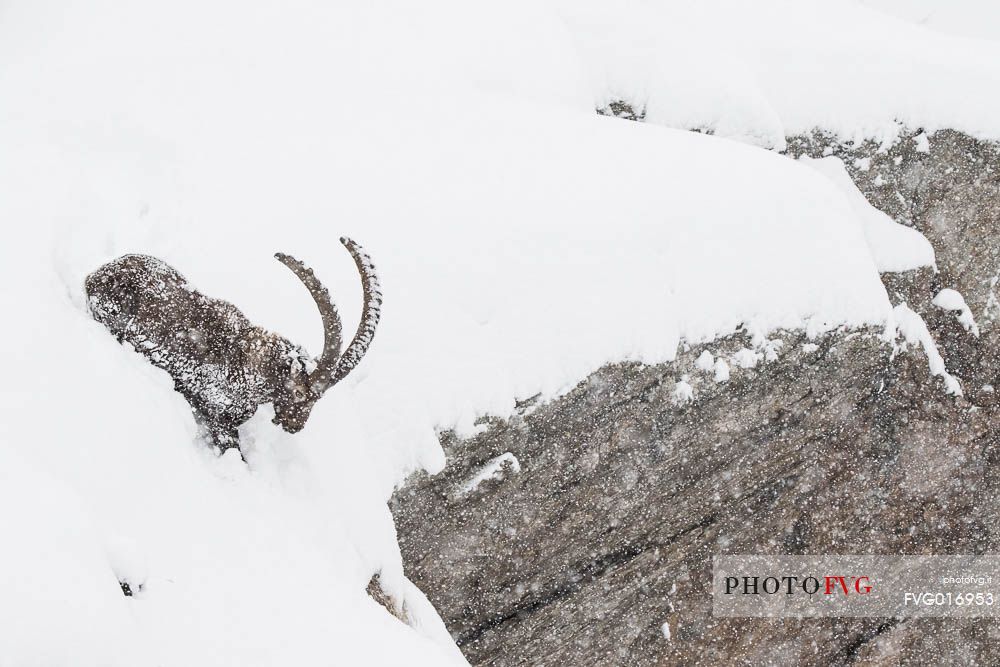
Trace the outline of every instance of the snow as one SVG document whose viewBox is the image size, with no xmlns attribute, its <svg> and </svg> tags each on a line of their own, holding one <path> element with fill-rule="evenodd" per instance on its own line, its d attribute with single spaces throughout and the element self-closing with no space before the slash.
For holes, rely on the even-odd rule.
<svg viewBox="0 0 1000 667">
<path fill-rule="evenodd" d="M 891 261 L 924 261 L 914 236 L 891 254 L 882 242 L 906 237 L 896 229 L 871 235 L 872 220 L 827 173 L 739 142 L 594 115 L 597 98 L 637 93 L 630 74 L 650 71 L 648 120 L 780 147 L 784 134 L 819 126 L 838 132 L 891 133 L 893 118 L 930 128 L 941 122 L 986 135 L 996 130 L 993 47 L 945 39 L 845 3 L 825 16 L 819 34 L 813 5 L 709 3 L 653 9 L 655 22 L 604 3 L 329 3 L 301 0 L 280 3 L 10 0 L 0 23 L 0 215 L 8 231 L 0 253 L 5 379 L 0 407 L 0 496 L 7 508 L 0 562 L 0 665 L 436 665 L 464 663 L 443 624 L 420 591 L 405 579 L 386 498 L 407 472 L 444 465 L 437 429 L 474 430 L 479 415 L 512 413 L 516 396 L 556 396 L 609 360 L 673 360 L 680 341 L 706 341 L 737 329 L 805 328 L 812 336 L 835 327 L 890 323 L 894 315 L 878 274 Z M 87 273 L 127 251 L 153 254 L 177 268 L 200 292 L 235 303 L 249 318 L 318 353 L 323 329 L 307 292 L 271 256 L 283 250 L 309 264 L 330 289 L 350 332 L 361 310 L 358 276 L 336 241 L 345 234 L 365 245 L 379 269 L 384 295 L 382 318 L 368 357 L 317 405 L 306 429 L 293 437 L 272 426 L 267 406 L 241 430 L 247 465 L 232 451 L 219 459 L 199 442 L 188 407 L 165 374 L 116 341 L 86 312 L 82 284 Z M 365 594 L 374 573 L 413 620 L 407 627 Z M 894 319 L 932 354 L 917 321 L 897 309 Z M 608 11 L 630 23 L 609 38 Z M 728 363 L 715 359 L 715 380 L 729 379 Z M 614 52 L 625 65 L 594 60 Z"/>
<path fill-rule="evenodd" d="M 923 153 L 930 153 L 930 145 L 929 138 L 925 132 L 921 132 L 912 139 L 916 145 L 915 151 Z"/>
<path fill-rule="evenodd" d="M 934 298 L 932 304 L 943 309 L 956 312 L 956 317 L 966 330 L 978 338 L 980 331 L 972 313 L 961 293 L 951 288 L 944 288 Z"/>
<path fill-rule="evenodd" d="M 686 404 L 692 402 L 694 399 L 694 389 L 685 377 L 676 383 L 673 393 L 673 400 L 675 404 L 680 405 Z"/>
<path fill-rule="evenodd" d="M 765 361 L 776 361 L 779 356 L 779 351 L 784 345 L 784 341 L 777 339 L 767 340 L 766 341 L 763 346 Z"/>
<path fill-rule="evenodd" d="M 148 582 L 148 566 L 144 555 L 141 549 L 135 541 L 125 536 L 112 534 L 108 536 L 106 543 L 106 551 L 110 568 L 120 583 L 129 587 L 131 594 L 137 595 Z"/>
<path fill-rule="evenodd" d="M 714 365 L 714 355 L 708 350 L 704 350 L 696 360 L 695 364 L 698 369 L 707 372 L 712 372 Z"/>
<path fill-rule="evenodd" d="M 714 378 L 715 382 L 720 383 L 727 382 L 730 378 L 730 369 L 728 364 L 722 358 L 716 359 L 714 370 Z"/>
<path fill-rule="evenodd" d="M 0 449 L 0 500 L 4 508 L 4 548 L 0 556 L 3 576 L 0 580 L 0 663 L 7 665 L 71 665 L 79 655 L 100 659 L 90 664 L 138 665 L 139 643 L 135 634 L 136 624 L 125 604 L 119 584 L 108 567 L 102 544 L 96 537 L 92 521 L 73 490 L 19 456 L 7 446 Z"/>
<path fill-rule="evenodd" d="M 817 159 L 802 157 L 801 162 L 825 175 L 840 189 L 855 211 L 860 221 L 871 252 L 880 271 L 904 271 L 934 265 L 934 251 L 928 240 L 917 230 L 896 223 L 886 214 L 872 206 L 858 189 L 849 176 L 842 161 L 834 156 Z"/>
<path fill-rule="evenodd" d="M 934 30 L 957 35 L 996 40 L 1000 39 L 1000 6 L 995 3 L 981 0 L 861 0 L 864 4 L 889 14 Z"/>
<path fill-rule="evenodd" d="M 845 140 L 872 138 L 882 141 L 896 140 L 901 125 L 931 131 L 949 126 L 982 138 L 1000 138 L 1000 119 L 993 112 L 1000 100 L 1000 44 L 947 34 L 924 27 L 922 4 L 942 19 L 941 26 L 997 39 L 1000 12 L 989 3 L 961 0 L 954 6 L 944 0 L 869 0 L 876 8 L 845 0 L 827 2 L 794 0 L 667 2 L 592 0 L 551 0 L 565 18 L 581 51 L 596 106 L 613 99 L 633 100 L 646 108 L 646 122 L 703 130 L 768 148 L 784 148 L 785 137 L 821 128 Z"/>
<path fill-rule="evenodd" d="M 763 359 L 764 355 L 748 348 L 742 348 L 732 355 L 731 359 L 739 368 L 747 369 L 755 367 L 759 361 Z"/>
<path fill-rule="evenodd" d="M 521 469 L 520 463 L 514 454 L 510 452 L 506 452 L 491 460 L 481 468 L 479 472 L 463 485 L 459 491 L 459 496 L 465 495 L 475 492 L 482 483 L 486 481 L 503 477 L 505 470 L 509 470 L 513 473 L 519 473 Z"/>
<path fill-rule="evenodd" d="M 915 312 L 905 304 L 899 304 L 893 310 L 892 317 L 887 326 L 887 336 L 891 341 L 901 334 L 907 344 L 920 344 L 927 356 L 931 376 L 940 376 L 944 381 L 947 393 L 957 396 L 963 396 L 963 391 L 958 380 L 948 372 L 936 344 L 923 319 Z"/>
</svg>

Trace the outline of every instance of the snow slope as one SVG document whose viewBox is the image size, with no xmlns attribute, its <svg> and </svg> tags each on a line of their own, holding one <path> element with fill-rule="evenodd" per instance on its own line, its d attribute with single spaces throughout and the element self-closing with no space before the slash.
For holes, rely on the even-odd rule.
<svg viewBox="0 0 1000 667">
<path fill-rule="evenodd" d="M 983 138 L 1000 138 L 1000 118 L 994 113 L 1000 98 L 1000 44 L 950 35 L 890 15 L 887 10 L 912 20 L 926 4 L 930 13 L 971 33 L 973 24 L 988 32 L 999 24 L 993 3 L 971 0 L 957 2 L 876 0 L 870 2 L 885 11 L 848 1 L 797 0 L 676 2 L 649 0 L 551 0 L 563 15 L 584 58 L 594 100 L 599 106 L 618 98 L 646 108 L 646 120 L 675 127 L 701 129 L 769 148 L 783 148 L 785 137 L 821 128 L 847 140 L 872 138 L 890 142 L 897 136 L 900 124 L 929 131 L 949 127 Z"/>
<path fill-rule="evenodd" d="M 880 10 L 886 13 L 941 32 L 984 39 L 1000 40 L 1000 6 L 988 0 L 862 0 L 863 4 Z"/>
<path fill-rule="evenodd" d="M 745 323 L 760 336 L 774 328 L 887 322 L 891 308 L 877 273 L 883 262 L 913 263 L 912 233 L 882 220 L 877 261 L 856 203 L 828 176 L 776 154 L 728 140 L 594 116 L 589 65 L 570 24 L 546 5 L 524 2 L 484 5 L 445 0 L 424 3 L 222 2 L 8 1 L 0 9 L 0 196 L 4 377 L 0 407 L 0 469 L 5 531 L 0 573 L 0 665 L 104 665 L 443 664 L 462 660 L 434 611 L 403 575 L 386 499 L 401 475 L 421 465 L 433 471 L 444 463 L 435 428 L 471 430 L 478 415 L 510 412 L 517 397 L 558 393 L 610 359 L 672 359 L 680 339 L 705 340 Z M 365 245 L 382 272 L 384 316 L 369 357 L 318 405 L 305 432 L 290 437 L 269 424 L 266 407 L 244 430 L 248 467 L 232 456 L 218 459 L 198 443 L 186 405 L 163 374 L 120 345 L 87 315 L 81 286 L 86 273 L 126 251 L 153 253 L 177 267 L 201 292 L 237 303 L 250 318 L 318 351 L 323 334 L 309 295 L 271 255 L 282 250 L 307 261 L 330 288 L 351 331 L 361 306 L 357 275 L 336 239 L 346 233 Z M 363 593 L 376 570 L 413 616 L 416 631 L 397 621 Z M 135 583 L 136 596 L 125 598 L 115 578 Z M 734 81 L 760 93 L 751 76 L 736 71 Z M 890 257 L 894 234 L 906 256 Z"/>
</svg>

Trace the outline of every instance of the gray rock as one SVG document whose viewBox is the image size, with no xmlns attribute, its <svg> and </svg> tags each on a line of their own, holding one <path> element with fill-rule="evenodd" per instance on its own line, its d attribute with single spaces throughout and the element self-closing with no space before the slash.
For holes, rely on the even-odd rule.
<svg viewBox="0 0 1000 667">
<path fill-rule="evenodd" d="M 744 333 L 682 351 L 674 363 L 607 365 L 551 404 L 525 399 L 514 417 L 488 420 L 489 430 L 471 439 L 441 436 L 449 462 L 442 474 L 413 476 L 391 499 L 407 574 L 431 599 L 471 663 L 481 665 L 853 664 L 996 664 L 1000 659 L 1000 626 L 989 620 L 824 619 L 774 620 L 712 618 L 710 592 L 712 555 L 733 553 L 956 554 L 1000 552 L 1000 419 L 995 394 L 983 386 L 1000 386 L 996 286 L 1000 263 L 1000 154 L 997 147 L 951 131 L 930 136 L 930 153 L 919 152 L 912 132 L 884 153 L 873 142 L 847 147 L 818 134 L 789 140 L 789 154 L 821 155 L 827 146 L 847 163 L 856 183 L 877 207 L 923 232 L 936 248 L 939 272 L 926 270 L 885 277 L 893 301 L 904 301 L 925 317 L 947 365 L 963 382 L 965 398 L 948 396 L 918 347 L 896 355 L 874 330 L 839 331 L 810 342 L 799 332 L 776 333 L 770 354 L 750 369 L 731 363 L 731 378 L 723 383 L 694 365 L 703 350 L 726 359 L 751 343 Z M 932 297 L 945 286 L 963 293 L 982 330 L 978 339 L 964 330 L 953 314 L 930 305 Z M 688 401 L 676 384 L 685 376 L 694 396 Z"/>
</svg>

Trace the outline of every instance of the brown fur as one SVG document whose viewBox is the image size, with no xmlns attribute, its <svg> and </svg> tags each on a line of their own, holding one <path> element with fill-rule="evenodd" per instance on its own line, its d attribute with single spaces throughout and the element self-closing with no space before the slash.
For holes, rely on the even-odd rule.
<svg viewBox="0 0 1000 667">
<path fill-rule="evenodd" d="M 143 255 L 126 255 L 104 265 L 87 277 L 85 287 L 92 315 L 122 342 L 126 342 L 173 378 L 175 387 L 190 404 L 198 422 L 206 429 L 213 443 L 223 449 L 239 446 L 237 429 L 264 403 L 274 404 L 274 422 L 292 434 L 303 428 L 317 400 L 331 386 L 347 375 L 364 355 L 372 339 L 380 314 L 381 294 L 373 265 L 362 248 L 348 239 L 341 239 L 353 256 L 361 274 L 365 305 L 359 330 L 347 351 L 341 356 L 340 319 L 328 293 L 309 269 L 290 256 L 277 255 L 307 286 L 323 317 L 325 337 L 323 353 L 313 362 L 299 345 L 251 323 L 234 304 L 200 294 L 174 269 L 157 258 Z"/>
</svg>

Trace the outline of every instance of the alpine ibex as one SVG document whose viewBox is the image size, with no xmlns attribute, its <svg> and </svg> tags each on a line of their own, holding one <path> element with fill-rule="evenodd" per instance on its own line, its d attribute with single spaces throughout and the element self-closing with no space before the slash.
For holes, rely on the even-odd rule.
<svg viewBox="0 0 1000 667">
<path fill-rule="evenodd" d="M 358 364 L 371 343 L 379 319 L 382 295 L 374 266 L 366 252 L 351 239 L 340 238 L 358 265 L 363 291 L 363 310 L 357 332 L 343 355 L 340 317 L 328 291 L 303 263 L 281 252 L 274 256 L 297 276 L 309 291 L 320 312 L 324 329 L 324 348 L 318 358 L 310 359 L 303 348 L 282 337 L 252 324 L 235 305 L 200 294 L 174 269 L 155 257 L 131 254 L 109 262 L 88 276 L 84 282 L 91 314 L 121 341 L 125 341 L 173 378 L 175 388 L 186 398 L 199 424 L 206 430 L 213 443 L 223 450 L 239 446 L 238 427 L 250 418 L 260 404 L 273 403 L 275 423 L 292 434 L 303 428 L 319 398 Z"/>
</svg>

